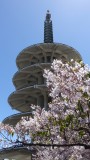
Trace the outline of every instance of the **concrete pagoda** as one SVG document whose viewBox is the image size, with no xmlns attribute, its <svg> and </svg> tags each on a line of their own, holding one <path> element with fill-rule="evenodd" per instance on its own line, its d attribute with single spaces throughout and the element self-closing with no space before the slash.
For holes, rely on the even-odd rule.
<svg viewBox="0 0 90 160">
<path fill-rule="evenodd" d="M 51 99 L 48 95 L 48 89 L 47 89 L 45 80 L 43 77 L 43 70 L 46 68 L 50 68 L 51 64 L 52 63 L 54 59 L 62 59 L 63 61 L 64 62 L 69 61 L 72 59 L 76 60 L 80 60 L 82 59 L 79 53 L 73 48 L 69 46 L 64 44 L 58 43 L 53 42 L 53 29 L 52 24 L 51 15 L 49 11 L 47 11 L 45 20 L 44 25 L 44 43 L 36 44 L 28 47 L 22 50 L 19 54 L 16 59 L 16 63 L 18 68 L 18 71 L 14 74 L 13 79 L 13 83 L 16 89 L 13 93 L 9 96 L 8 101 L 13 110 L 14 109 L 15 109 L 21 113 L 19 113 L 5 118 L 3 122 L 6 124 L 10 123 L 9 124 L 14 126 L 21 118 L 23 116 L 31 116 L 32 112 L 32 110 L 30 107 L 31 104 L 38 105 L 45 108 L 46 109 L 48 108 L 48 104 L 51 100 Z"/>
<path fill-rule="evenodd" d="M 52 63 L 54 59 L 61 59 L 64 61 L 69 61 L 72 59 L 77 60 L 81 60 L 81 57 L 79 53 L 73 48 L 67 45 L 59 43 L 54 43 L 53 40 L 53 32 L 52 25 L 51 14 L 47 10 L 46 17 L 44 24 L 44 43 L 42 43 L 30 46 L 22 50 L 19 54 L 16 59 L 16 65 L 17 63 L 18 70 L 13 77 L 13 83 L 16 89 L 16 91 L 15 91 L 9 96 L 8 101 L 12 108 L 13 109 L 15 109 L 21 112 L 20 114 L 13 115 L 9 117 L 7 117 L 4 121 L 4 123 L 9 123 L 13 125 L 22 117 L 20 116 L 26 116 L 30 114 L 30 116 L 32 111 L 30 107 L 31 104 L 40 105 L 41 107 L 45 107 L 47 110 L 48 104 L 49 101 L 50 103 L 50 98 L 48 95 L 48 91 L 46 86 L 45 81 L 43 77 L 43 72 L 44 68 L 50 68 L 51 64 Z"/>
</svg>

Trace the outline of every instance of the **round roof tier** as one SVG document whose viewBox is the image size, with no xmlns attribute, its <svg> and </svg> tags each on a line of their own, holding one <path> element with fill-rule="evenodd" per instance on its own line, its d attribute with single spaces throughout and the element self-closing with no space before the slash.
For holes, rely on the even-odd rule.
<svg viewBox="0 0 90 160">
<path fill-rule="evenodd" d="M 26 67 L 15 73 L 15 75 L 13 77 L 13 83 L 17 90 L 23 88 L 34 85 L 39 84 L 43 84 L 44 82 L 43 73 L 45 68 L 50 68 L 51 64 L 52 63 L 42 63 L 40 64 L 36 64 L 29 66 Z"/>
<path fill-rule="evenodd" d="M 44 104 L 44 98 L 46 98 L 46 96 L 47 88 L 45 84 L 41 85 L 36 85 L 23 88 L 24 89 L 17 90 L 10 95 L 8 99 L 8 101 L 12 108 L 22 112 L 29 112 L 33 110 L 30 108 L 31 104 L 38 105 L 42 106 L 40 107 L 46 107 L 44 108 L 48 107 L 46 105 L 46 101 Z"/>
<path fill-rule="evenodd" d="M 32 116 L 32 113 L 30 112 L 24 112 L 26 113 L 21 113 L 15 114 L 5 118 L 3 121 L 4 124 L 8 124 L 12 126 L 14 126 L 20 121 L 22 117 L 25 117 L 27 119 Z"/>
<path fill-rule="evenodd" d="M 59 43 L 40 43 L 42 44 L 38 44 L 30 46 L 22 50 L 17 57 L 16 62 L 17 65 L 19 69 L 21 69 L 33 64 L 39 63 L 43 63 L 52 62 L 54 58 L 55 59 L 60 59 L 68 61 L 70 61 L 70 59 L 79 60 L 81 60 L 82 59 L 78 51 L 77 51 L 73 48 L 67 45 Z"/>
<path fill-rule="evenodd" d="M 3 159 L 8 160 L 31 160 L 32 158 L 32 153 L 36 153 L 34 152 L 36 151 L 28 149 L 25 147 L 18 147 L 15 146 L 1 150 L 0 151 L 0 160 L 5 160 Z"/>
</svg>

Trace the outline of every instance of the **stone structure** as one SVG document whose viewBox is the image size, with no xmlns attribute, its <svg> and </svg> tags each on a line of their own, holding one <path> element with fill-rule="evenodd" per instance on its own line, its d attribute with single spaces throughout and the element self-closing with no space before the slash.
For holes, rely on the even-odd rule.
<svg viewBox="0 0 90 160">
<path fill-rule="evenodd" d="M 22 50 L 19 54 L 16 59 L 16 63 L 18 68 L 18 70 L 13 77 L 13 83 L 16 89 L 16 91 L 15 91 L 9 96 L 8 101 L 12 108 L 17 110 L 21 112 L 18 114 L 16 114 L 6 118 L 3 122 L 6 123 L 10 123 L 8 124 L 14 125 L 19 121 L 22 116 L 30 116 L 32 111 L 32 110 L 30 107 L 31 104 L 40 105 L 40 106 L 45 108 L 46 110 L 48 107 L 48 102 L 52 101 L 51 100 L 51 99 L 48 95 L 48 91 L 46 85 L 45 80 L 43 77 L 43 72 L 44 68 L 50 68 L 50 66 L 54 59 L 62 59 L 65 63 L 65 61 L 69 61 L 72 59 L 77 60 L 81 60 L 81 57 L 79 53 L 73 48 L 64 44 L 56 43 L 53 42 L 53 35 L 52 26 L 51 15 L 48 10 L 46 16 L 46 18 L 44 24 L 44 43 L 33 45 L 26 48 Z"/>
</svg>

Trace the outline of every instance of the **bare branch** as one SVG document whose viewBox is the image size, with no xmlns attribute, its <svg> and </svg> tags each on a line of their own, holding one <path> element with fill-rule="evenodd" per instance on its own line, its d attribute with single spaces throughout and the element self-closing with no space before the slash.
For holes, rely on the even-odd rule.
<svg viewBox="0 0 90 160">
<path fill-rule="evenodd" d="M 20 143 L 25 146 L 35 146 L 48 147 L 53 147 L 51 148 L 56 147 L 68 147 L 81 146 L 85 148 L 86 149 L 90 149 L 90 145 L 85 144 L 81 143 L 69 144 L 51 144 L 37 143 L 33 144 L 35 143 L 26 143 L 18 141 Z"/>
</svg>

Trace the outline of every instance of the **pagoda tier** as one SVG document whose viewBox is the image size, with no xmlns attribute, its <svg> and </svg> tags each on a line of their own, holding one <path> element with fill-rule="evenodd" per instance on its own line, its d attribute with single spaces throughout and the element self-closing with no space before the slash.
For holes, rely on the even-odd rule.
<svg viewBox="0 0 90 160">
<path fill-rule="evenodd" d="M 32 153 L 35 153 L 35 150 L 31 150 L 25 147 L 16 146 L 18 147 L 14 146 L 13 147 L 5 148 L 7 149 L 0 150 L 0 160 L 32 160 Z"/>
<path fill-rule="evenodd" d="M 6 117 L 3 121 L 4 124 L 8 124 L 12 126 L 14 126 L 20 121 L 22 117 L 24 117 L 28 120 L 29 117 L 32 116 L 32 112 L 26 112 L 22 113 L 14 114 L 13 115 Z"/>
<path fill-rule="evenodd" d="M 77 60 L 81 60 L 81 57 L 79 53 L 74 49 L 73 48 L 63 44 L 53 43 L 44 43 L 40 44 L 37 44 L 24 49 L 24 51 L 23 49 L 17 57 L 16 62 L 16 63 L 18 67 L 18 72 L 14 75 L 13 80 L 13 84 L 15 85 L 16 91 L 11 94 L 8 99 L 8 101 L 12 108 L 17 110 L 21 112 L 28 112 L 32 111 L 30 107 L 31 104 L 38 105 L 47 109 L 48 105 L 48 102 L 50 102 L 50 98 L 48 96 L 48 92 L 45 81 L 43 77 L 43 73 L 45 68 L 50 68 L 50 66 L 54 59 L 62 59 L 62 61 L 69 61 L 72 59 Z"/>
</svg>

